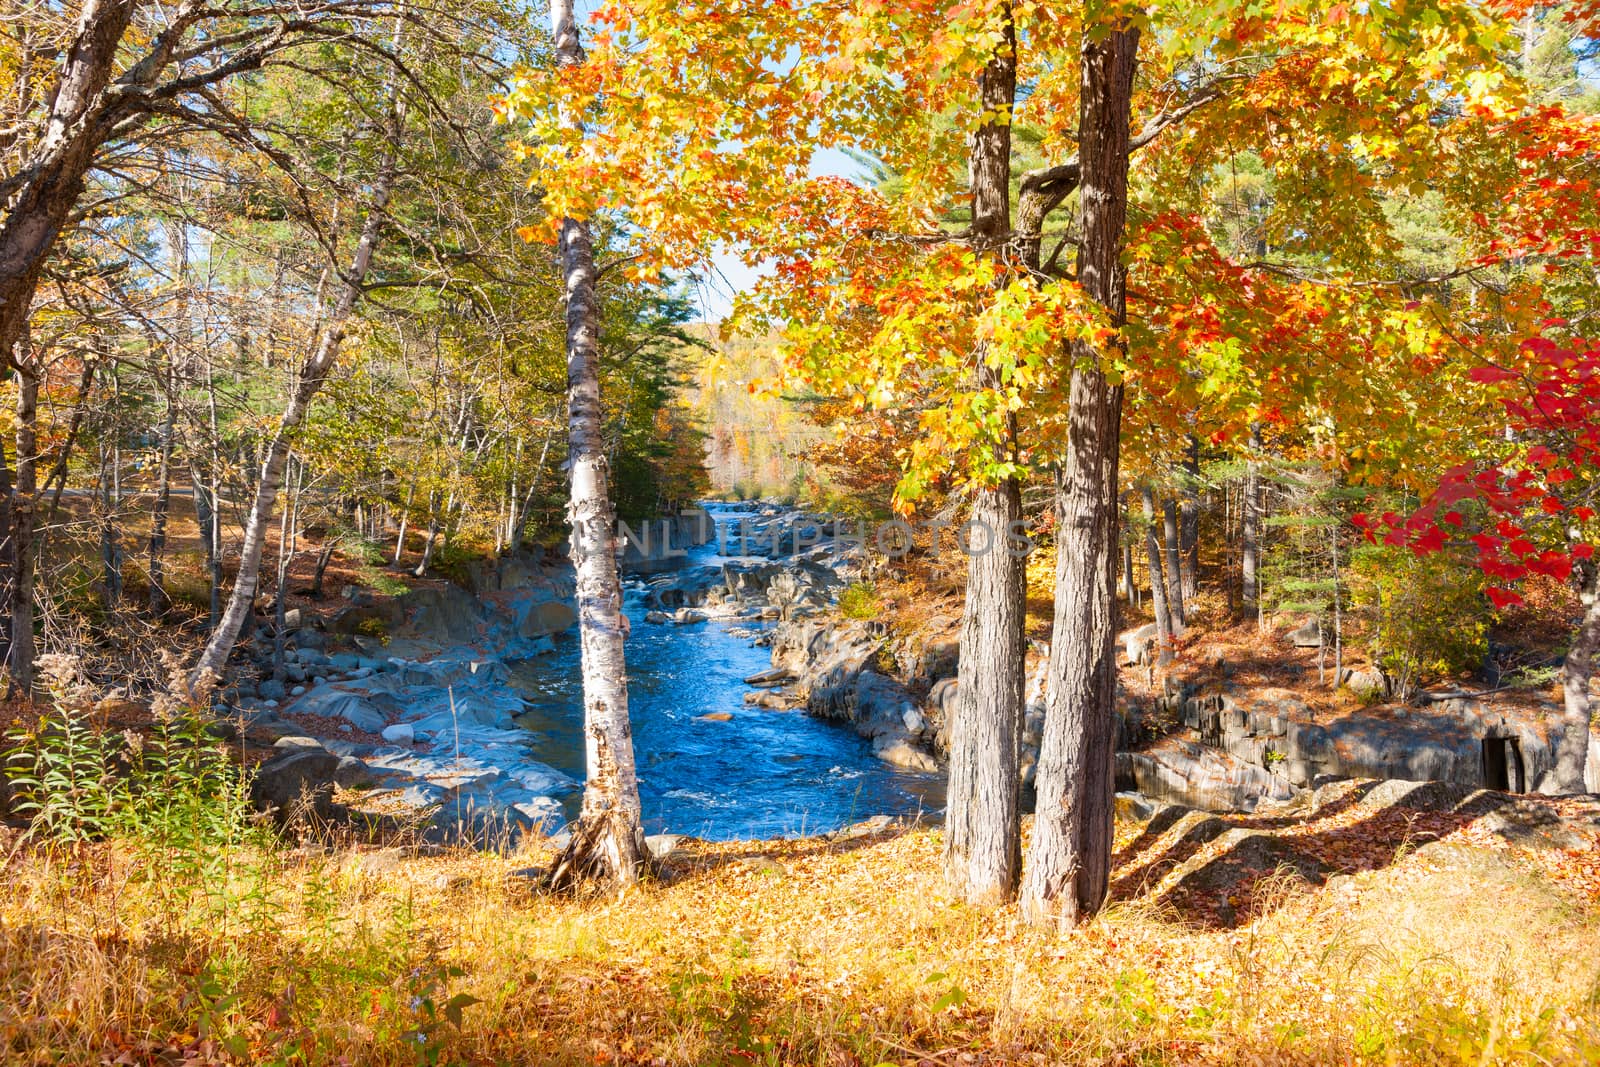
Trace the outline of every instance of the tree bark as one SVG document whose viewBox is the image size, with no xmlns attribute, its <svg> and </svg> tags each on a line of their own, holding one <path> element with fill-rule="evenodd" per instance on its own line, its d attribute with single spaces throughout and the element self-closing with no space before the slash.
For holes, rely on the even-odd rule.
<svg viewBox="0 0 1600 1067">
<path fill-rule="evenodd" d="M 1071 926 L 1100 908 L 1107 891 L 1112 866 L 1116 671 L 1114 647 L 1116 612 L 1114 595 L 1118 514 L 1117 492 L 1122 389 L 1108 382 L 1101 354 L 1082 341 L 1073 342 L 1067 456 L 1057 482 L 1058 558 L 1046 718 L 1036 779 L 1037 817 L 1021 894 L 1022 913 L 1030 922 Z M 1080 68 L 1079 158 L 1081 171 L 1078 276 L 1084 291 L 1108 310 L 1117 328 L 1125 322 L 1126 279 L 1121 254 L 1126 215 L 1130 109 L 1139 30 L 1122 22 L 1101 40 L 1084 39 Z"/>
<path fill-rule="evenodd" d="M 171 393 L 173 384 L 169 373 L 165 382 L 166 405 L 159 433 L 160 438 L 155 501 L 152 508 L 151 527 L 148 543 L 148 569 L 149 575 L 148 610 L 159 617 L 171 603 L 164 586 L 164 563 L 167 539 L 167 528 L 170 500 L 171 466 L 174 430 L 174 405 Z"/>
<path fill-rule="evenodd" d="M 965 605 L 959 642 L 960 682 L 950 728 L 950 754 L 945 835 L 944 873 L 953 896 L 976 904 L 997 905 L 1014 897 L 1020 872 L 1020 739 L 1023 720 L 1025 556 L 1013 550 L 1006 537 L 1021 517 L 1020 486 L 1014 477 L 976 486 L 973 491 Z M 981 75 L 980 94 L 985 120 L 973 135 L 971 147 L 971 202 L 974 242 L 986 255 L 1007 257 L 1011 226 L 1009 205 L 1010 115 L 1016 92 L 1016 41 L 1008 5 L 1000 6 L 1005 24 L 1001 42 Z M 979 385 L 997 389 L 1000 381 L 979 350 Z M 1015 427 L 1009 427 L 1008 440 L 995 443 L 996 460 L 1012 460 Z"/>
<path fill-rule="evenodd" d="M 1175 634 L 1181 635 L 1187 624 L 1182 577 L 1181 556 L 1179 542 L 1179 528 L 1176 502 L 1170 498 L 1163 501 L 1163 531 L 1166 555 L 1167 590 L 1169 595 L 1169 609 Z"/>
<path fill-rule="evenodd" d="M 1252 426 L 1249 442 L 1250 456 L 1248 463 L 1241 512 L 1241 572 L 1242 602 L 1245 611 L 1257 608 L 1259 597 L 1258 569 L 1259 564 L 1260 483 L 1257 457 L 1260 447 L 1258 431 Z"/>
<path fill-rule="evenodd" d="M 0 225 L 0 357 L 9 357 L 24 333 L 41 272 L 83 190 L 84 182 L 96 151 L 109 132 L 100 119 L 104 92 L 114 71 L 118 49 L 139 0 L 86 0 L 65 53 L 44 136 L 19 172 L 27 177 L 4 204 L 5 216 Z"/>
<path fill-rule="evenodd" d="M 1199 440 L 1195 435 L 1189 435 L 1183 464 L 1184 476 L 1181 510 L 1181 545 L 1182 559 L 1181 592 L 1186 606 L 1198 595 L 1199 563 Z"/>
<path fill-rule="evenodd" d="M 1562 676 L 1564 706 L 1560 739 L 1557 746 L 1556 765 L 1557 786 L 1561 793 L 1584 793 L 1589 790 L 1585 775 L 1591 739 L 1592 701 L 1590 690 L 1595 658 L 1600 651 L 1600 567 L 1586 563 L 1584 580 L 1580 595 L 1584 608 L 1584 613 L 1564 662 Z"/>
<path fill-rule="evenodd" d="M 1172 639 L 1176 634 L 1168 593 L 1168 582 L 1163 564 L 1160 546 L 1155 530 L 1155 517 L 1153 495 L 1148 487 L 1140 489 L 1143 510 L 1145 545 L 1155 620 L 1158 630 L 1161 655 L 1164 660 L 1170 653 Z"/>
<path fill-rule="evenodd" d="M 605 457 L 599 375 L 599 314 L 591 230 L 586 221 L 565 217 L 560 229 L 560 251 L 566 297 L 567 382 L 571 546 L 578 606 L 584 702 L 586 782 L 579 816 L 569 845 L 552 869 L 551 885 L 566 888 L 589 879 L 623 886 L 637 880 L 645 853 L 629 714 L 624 649 L 626 626 L 615 548 L 615 516 L 608 489 L 608 463 Z M 571 0 L 550 0 L 550 18 L 557 62 L 566 68 L 584 63 Z M 563 108 L 562 119 L 569 129 L 578 129 L 582 118 L 570 108 Z"/>
</svg>

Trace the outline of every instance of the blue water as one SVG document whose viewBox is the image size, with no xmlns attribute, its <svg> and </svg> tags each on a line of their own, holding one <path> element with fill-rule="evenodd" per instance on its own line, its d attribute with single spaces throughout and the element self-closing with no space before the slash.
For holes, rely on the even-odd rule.
<svg viewBox="0 0 1600 1067">
<path fill-rule="evenodd" d="M 819 720 L 799 711 L 772 711 L 746 706 L 744 678 L 771 667 L 769 650 L 728 632 L 730 624 L 658 625 L 644 623 L 645 605 L 631 591 L 625 606 L 633 627 L 626 646 L 631 721 L 646 831 L 679 833 L 719 840 L 764 838 L 824 832 L 876 814 L 904 814 L 943 807 L 943 776 L 904 772 L 872 756 L 868 742 L 848 727 Z M 557 653 L 515 666 L 512 680 L 530 702 L 530 712 L 518 721 L 539 735 L 538 758 L 581 780 L 584 776 L 578 641 L 570 632 L 558 641 Z M 689 552 L 686 566 L 723 562 L 712 545 Z M 729 712 L 731 721 L 705 721 L 700 717 L 712 712 Z M 570 803 L 569 815 L 576 815 L 576 797 Z"/>
</svg>

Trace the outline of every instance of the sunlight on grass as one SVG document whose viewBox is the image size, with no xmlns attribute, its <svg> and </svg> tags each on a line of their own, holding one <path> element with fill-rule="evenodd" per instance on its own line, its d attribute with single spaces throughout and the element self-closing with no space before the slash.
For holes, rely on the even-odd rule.
<svg viewBox="0 0 1600 1067">
<path fill-rule="evenodd" d="M 981 1050 L 1003 1062 L 1379 1061 L 1580 1063 L 1597 1053 L 1596 919 L 1486 852 L 1420 856 L 1310 895 L 1285 883 L 1257 895 L 1263 917 L 1232 931 L 1191 928 L 1142 899 L 1116 905 L 1086 929 L 1063 937 L 1022 927 L 1012 912 L 988 913 L 950 904 L 937 881 L 939 832 L 922 829 L 853 849 L 811 842 L 695 846 L 668 882 L 581 902 L 538 897 L 518 870 L 544 858 L 537 846 L 508 857 L 463 853 L 410 859 L 398 851 L 240 850 L 199 881 L 183 883 L 121 844 L 11 854 L 0 920 L 1 1030 L 20 1060 L 79 1062 L 132 1050 L 182 1049 L 241 1062 L 411 1062 L 909 1063 L 938 1050 Z"/>
</svg>

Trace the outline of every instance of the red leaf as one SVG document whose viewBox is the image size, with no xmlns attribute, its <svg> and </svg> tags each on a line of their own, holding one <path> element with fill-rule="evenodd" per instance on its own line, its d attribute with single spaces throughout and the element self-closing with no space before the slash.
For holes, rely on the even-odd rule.
<svg viewBox="0 0 1600 1067">
<path fill-rule="evenodd" d="M 1516 592 L 1499 587 L 1491 586 L 1484 591 L 1497 609 L 1503 609 L 1509 606 L 1523 604 L 1523 598 Z"/>
</svg>

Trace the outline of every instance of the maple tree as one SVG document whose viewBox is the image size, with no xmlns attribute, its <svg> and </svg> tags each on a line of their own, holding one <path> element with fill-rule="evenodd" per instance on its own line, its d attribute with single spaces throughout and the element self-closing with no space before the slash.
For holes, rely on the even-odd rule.
<svg viewBox="0 0 1600 1067">
<path fill-rule="evenodd" d="M 1478 407 L 1446 338 L 1467 316 L 1449 302 L 1452 284 L 1513 258 L 1500 236 L 1528 206 L 1510 194 L 1542 189 L 1544 220 L 1563 212 L 1573 240 L 1593 214 L 1575 174 L 1588 142 L 1550 132 L 1560 108 L 1531 106 L 1501 56 L 1502 29 L 1490 12 L 1468 3 L 1279 5 L 1270 11 L 1178 3 L 1083 12 L 1038 4 L 797 5 L 777 1 L 734 5 L 609 3 L 595 13 L 595 47 L 582 71 L 527 72 L 507 110 L 533 128 L 526 153 L 550 191 L 551 216 L 619 213 L 643 233 L 639 273 L 690 266 L 724 243 L 773 268 L 735 310 L 734 326 L 784 332 L 789 369 L 818 391 L 867 407 L 915 409 L 919 432 L 904 453 L 897 503 L 907 509 L 957 461 L 972 506 L 985 513 L 1026 472 L 1065 464 L 1083 441 L 1114 442 L 1078 505 L 1097 536 L 1058 554 L 1087 568 L 1058 578 L 1058 607 L 1071 586 L 1085 590 L 1056 624 L 1050 720 L 1082 715 L 1063 748 L 1100 767 L 1110 750 L 1082 732 L 1109 728 L 1111 673 L 1093 665 L 1112 628 L 1110 596 L 1121 416 L 1175 438 L 1199 423 L 1213 442 L 1242 439 L 1251 425 L 1331 427 L 1311 447 L 1394 479 L 1425 474 L 1418 443 L 1443 410 Z M 1081 76 L 1097 42 L 1121 17 L 1143 32 L 1130 111 L 1126 327 L 1118 293 L 1087 284 Z M 1469 261 L 1437 278 L 1395 276 L 1402 247 L 1390 203 L 1436 195 Z M 1257 160 L 1273 191 L 1247 249 L 1218 246 L 1218 171 L 1244 153 Z M 974 637 L 963 650 L 962 690 L 977 693 L 1000 734 L 984 756 L 1005 762 L 1011 666 L 1002 641 L 979 650 Z M 810 173 L 820 146 L 847 147 L 876 159 L 896 180 L 879 188 Z M 1011 591 L 1002 571 L 969 587 L 968 612 L 1003 620 Z M 579 141 L 553 123 L 544 103 L 558 93 L 588 101 L 591 119 Z M 1110 790 L 1098 779 L 1061 801 L 1070 821 Z M 1078 866 L 1084 912 L 1096 906 L 1099 858 Z M 1520 315 L 1532 285 L 1517 277 L 1494 313 Z M 1003 863 L 972 884 L 1007 886 Z M 1005 194 L 994 197 L 996 165 L 1004 165 Z M 1026 156 L 1011 133 L 1028 129 Z M 1062 253 L 1078 243 L 1079 269 Z M 1103 243 L 1117 262 L 1119 237 Z"/>
<path fill-rule="evenodd" d="M 1419 555 L 1439 553 L 1452 544 L 1470 544 L 1470 561 L 1493 583 L 1484 590 L 1497 609 L 1522 602 L 1516 586 L 1534 575 L 1575 584 L 1583 608 L 1562 668 L 1563 710 L 1562 735 L 1557 747 L 1556 786 L 1563 792 L 1584 793 L 1592 719 L 1591 679 L 1600 642 L 1600 570 L 1594 560 L 1600 510 L 1600 345 L 1583 338 L 1544 335 L 1522 342 L 1514 360 L 1474 367 L 1470 378 L 1494 393 L 1505 417 L 1504 432 L 1493 461 L 1455 465 L 1445 472 L 1425 503 L 1404 517 L 1391 510 L 1375 517 L 1360 512 L 1353 519 L 1372 542 L 1407 547 Z M 1552 333 L 1565 324 L 1549 323 Z"/>
</svg>

